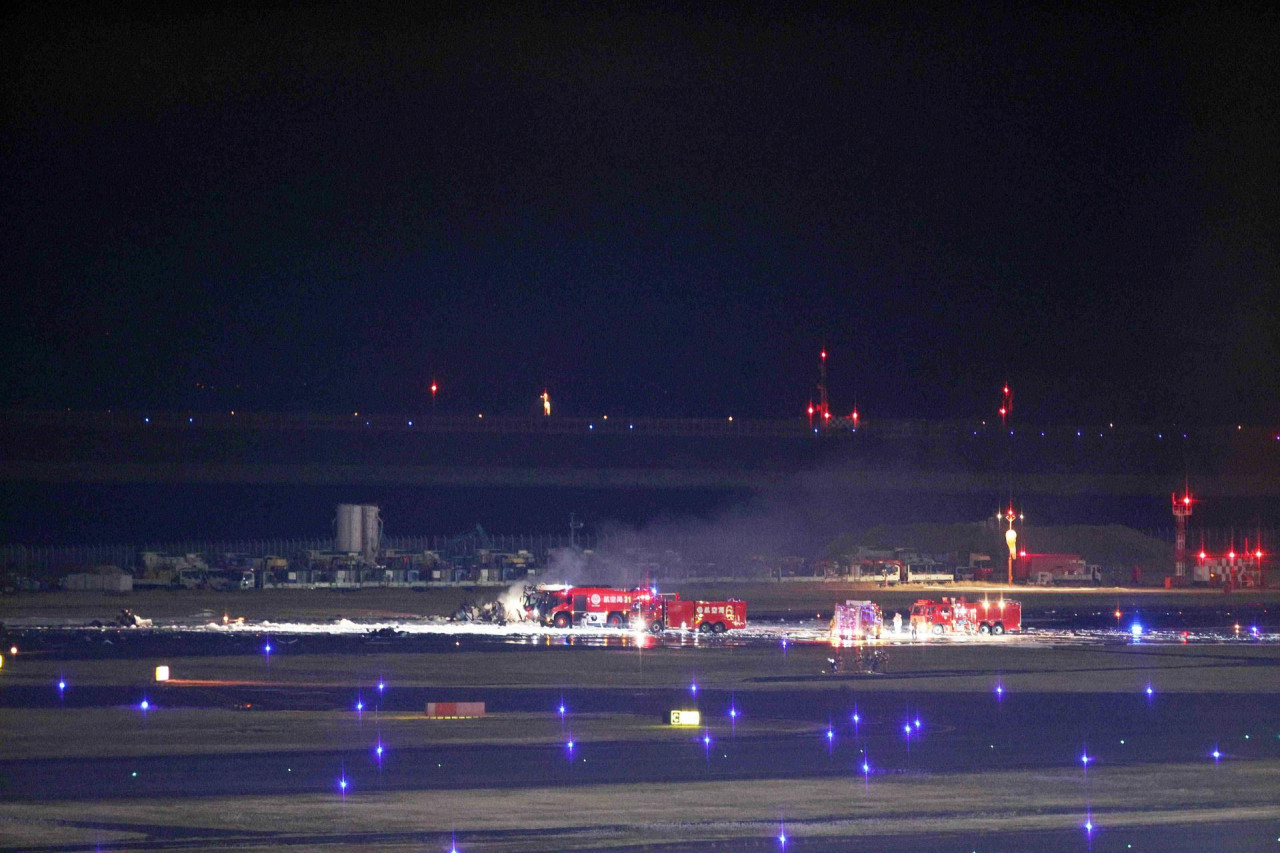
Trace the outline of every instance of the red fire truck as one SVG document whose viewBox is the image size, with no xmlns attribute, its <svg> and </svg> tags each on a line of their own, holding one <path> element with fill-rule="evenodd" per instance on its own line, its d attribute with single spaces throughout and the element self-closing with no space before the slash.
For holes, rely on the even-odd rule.
<svg viewBox="0 0 1280 853">
<path fill-rule="evenodd" d="M 651 590 L 640 589 L 635 591 L 635 603 L 633 611 L 633 625 L 657 634 L 668 628 L 720 634 L 730 629 L 746 628 L 746 603 L 740 600 L 700 601 L 682 600 L 677 592 L 658 594 Z"/>
<path fill-rule="evenodd" d="M 636 595 L 636 591 L 607 588 L 540 585 L 526 592 L 525 599 L 526 613 L 531 620 L 559 628 L 582 626 L 604 626 L 621 628 L 626 624 L 633 610 Z"/>
<path fill-rule="evenodd" d="M 962 598 L 943 598 L 939 601 L 920 599 L 911 607 L 910 626 L 913 635 L 929 633 L 937 635 L 951 631 L 999 635 L 1009 631 L 1021 631 L 1021 602 L 1001 598 L 994 602 L 985 599 L 980 602 L 969 602 Z"/>
</svg>

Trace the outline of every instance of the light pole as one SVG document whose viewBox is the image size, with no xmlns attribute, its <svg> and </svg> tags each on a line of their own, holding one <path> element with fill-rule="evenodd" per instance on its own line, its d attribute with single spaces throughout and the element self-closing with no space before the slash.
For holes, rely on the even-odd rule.
<svg viewBox="0 0 1280 853">
<path fill-rule="evenodd" d="M 997 513 L 997 518 L 1002 518 L 1009 524 L 1004 535 L 1008 550 L 1008 573 L 1007 582 L 1011 587 L 1013 582 L 1013 564 L 1018 552 L 1017 545 L 1017 532 L 1013 529 L 1014 522 L 1022 520 L 1024 516 L 1016 512 L 1011 501 L 1004 513 Z"/>
</svg>

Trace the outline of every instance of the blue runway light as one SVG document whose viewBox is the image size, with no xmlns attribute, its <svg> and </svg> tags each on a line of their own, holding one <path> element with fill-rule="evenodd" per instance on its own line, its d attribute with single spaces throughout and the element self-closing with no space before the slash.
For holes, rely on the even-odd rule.
<svg viewBox="0 0 1280 853">
<path fill-rule="evenodd" d="M 144 712 L 148 711 L 151 707 L 149 701 L 144 698 L 139 705 L 140 710 Z"/>
<path fill-rule="evenodd" d="M 1146 695 L 1149 697 L 1153 696 L 1153 687 L 1149 682 L 1146 686 L 1145 691 Z"/>
<path fill-rule="evenodd" d="M 914 725 L 916 729 L 919 729 L 921 725 L 921 722 L 919 718 L 918 718 L 914 720 Z"/>
<path fill-rule="evenodd" d="M 1138 638 L 1142 636 L 1143 632 L 1143 627 L 1140 623 L 1135 621 L 1131 626 L 1130 630 L 1131 634 L 1134 638 Z"/>
<path fill-rule="evenodd" d="M 1216 763 L 1221 758 L 1221 754 L 1218 748 L 1217 749 L 1216 745 L 1211 754 Z"/>
<path fill-rule="evenodd" d="M 385 683 L 382 681 L 380 681 L 377 686 L 377 688 L 380 693 L 384 692 L 385 688 Z"/>
<path fill-rule="evenodd" d="M 1087 767 L 1088 763 L 1092 760 L 1090 756 L 1086 753 L 1082 753 L 1081 758 L 1082 765 Z"/>
<path fill-rule="evenodd" d="M 358 700 L 356 704 L 355 708 L 358 712 L 362 712 L 364 706 L 362 700 Z"/>
</svg>

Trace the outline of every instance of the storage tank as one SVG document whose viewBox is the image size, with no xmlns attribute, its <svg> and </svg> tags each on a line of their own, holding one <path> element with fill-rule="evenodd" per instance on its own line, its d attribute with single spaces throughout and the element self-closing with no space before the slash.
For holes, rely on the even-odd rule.
<svg viewBox="0 0 1280 853">
<path fill-rule="evenodd" d="M 361 529 L 361 534 L 363 546 L 363 552 L 366 562 L 374 562 L 380 550 L 380 545 L 382 526 L 379 507 L 375 505 L 364 505 L 360 507 L 362 520 Z"/>
<path fill-rule="evenodd" d="M 352 504 L 339 504 L 337 508 L 335 551 L 349 553 L 357 553 L 363 551 L 363 540 L 362 535 L 363 515 L 361 506 Z"/>
</svg>

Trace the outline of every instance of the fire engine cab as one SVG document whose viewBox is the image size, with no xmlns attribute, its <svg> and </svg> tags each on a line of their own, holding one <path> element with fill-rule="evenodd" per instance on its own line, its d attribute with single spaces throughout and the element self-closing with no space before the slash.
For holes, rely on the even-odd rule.
<svg viewBox="0 0 1280 853">
<path fill-rule="evenodd" d="M 881 635 L 883 627 L 883 615 L 878 605 L 870 601 L 850 600 L 835 606 L 830 627 L 832 643 L 847 643 L 871 639 L 878 639 Z"/>
</svg>

